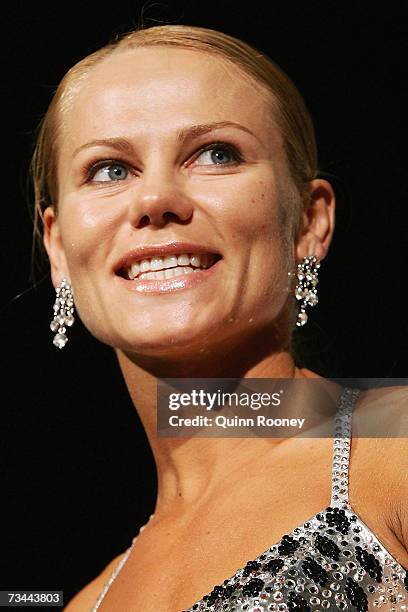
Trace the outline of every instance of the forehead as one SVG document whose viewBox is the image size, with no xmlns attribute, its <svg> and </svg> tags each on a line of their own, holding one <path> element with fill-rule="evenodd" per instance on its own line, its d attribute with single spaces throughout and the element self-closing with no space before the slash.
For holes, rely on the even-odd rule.
<svg viewBox="0 0 408 612">
<path fill-rule="evenodd" d="M 266 88 L 245 73 L 236 65 L 212 54 L 201 51 L 160 46 L 127 50 L 116 52 L 104 59 L 91 70 L 72 97 L 71 104 L 64 114 L 63 127 L 63 149 L 74 149 L 90 139 L 119 136 L 159 138 L 168 137 L 186 125 L 220 121 L 234 121 L 245 125 L 267 144 L 270 137 L 270 130 L 274 131 L 276 138 L 278 130 L 273 122 Z"/>
</svg>

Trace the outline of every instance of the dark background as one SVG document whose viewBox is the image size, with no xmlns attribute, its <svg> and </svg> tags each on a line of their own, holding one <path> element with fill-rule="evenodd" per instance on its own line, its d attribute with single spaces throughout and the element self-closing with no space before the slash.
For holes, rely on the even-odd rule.
<svg viewBox="0 0 408 612">
<path fill-rule="evenodd" d="M 68 3 L 52 10 L 36 3 L 8 6 L 6 20 L 3 13 L 2 80 L 4 94 L 2 210 L 1 238 L 3 283 L 2 315 L 4 404 L 2 409 L 3 527 L 1 534 L 2 567 L 0 589 L 64 589 L 66 602 L 116 555 L 123 551 L 153 510 L 156 486 L 154 463 L 139 420 L 130 401 L 111 349 L 95 341 L 78 321 L 70 331 L 70 342 L 62 352 L 53 347 L 49 325 L 55 295 L 48 274 L 37 272 L 36 289 L 30 280 L 31 224 L 27 201 L 32 193 L 25 185 L 34 131 L 64 73 L 72 65 L 113 38 L 138 24 L 143 10 L 144 24 L 173 23 L 199 25 L 224 31 L 263 49 L 290 75 L 303 94 L 315 122 L 322 170 L 331 174 L 337 197 L 337 227 L 332 249 L 321 267 L 319 290 L 320 303 L 312 312 L 308 325 L 298 333 L 299 363 L 329 377 L 405 377 L 407 373 L 407 204 L 406 141 L 408 4 L 396 2 L 375 6 L 370 2 L 251 2 L 239 8 L 237 2 L 194 2 L 141 3 L 117 1 L 105 7 L 98 3 Z"/>
</svg>

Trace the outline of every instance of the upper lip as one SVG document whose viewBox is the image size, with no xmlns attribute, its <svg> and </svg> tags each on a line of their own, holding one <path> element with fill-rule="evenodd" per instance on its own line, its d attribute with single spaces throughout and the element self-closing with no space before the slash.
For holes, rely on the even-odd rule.
<svg viewBox="0 0 408 612">
<path fill-rule="evenodd" d="M 172 241 L 168 243 L 153 245 L 143 245 L 129 251 L 118 260 L 114 268 L 115 272 L 128 267 L 133 263 L 156 256 L 160 256 L 162 257 L 174 254 L 191 253 L 197 254 L 202 253 L 206 253 L 215 254 L 221 256 L 218 250 L 212 247 L 205 245 L 193 243 Z"/>
</svg>

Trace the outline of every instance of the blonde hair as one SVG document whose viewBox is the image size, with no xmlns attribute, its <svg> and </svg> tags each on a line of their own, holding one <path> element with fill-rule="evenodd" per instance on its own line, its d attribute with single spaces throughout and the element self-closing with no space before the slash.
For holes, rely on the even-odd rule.
<svg viewBox="0 0 408 612">
<path fill-rule="evenodd" d="M 88 76 L 93 67 L 106 57 L 119 51 L 150 46 L 170 46 L 212 53 L 242 69 L 244 73 L 266 88 L 272 104 L 271 112 L 282 133 L 289 170 L 304 207 L 308 204 L 308 183 L 317 176 L 317 153 L 313 123 L 302 97 L 292 81 L 269 57 L 244 41 L 215 30 L 187 25 L 162 25 L 145 28 L 138 28 L 97 50 L 74 65 L 63 77 L 44 116 L 37 129 L 34 152 L 31 160 L 30 171 L 34 192 L 34 218 L 33 257 L 37 239 L 41 250 L 43 250 L 41 224 L 43 220 L 43 211 L 48 205 L 57 208 L 58 195 L 57 167 L 59 138 L 64 115 L 77 91 Z M 291 236 L 297 236 L 301 226 L 302 206 L 295 202 L 293 211 L 284 211 L 284 216 L 291 219 Z"/>
</svg>

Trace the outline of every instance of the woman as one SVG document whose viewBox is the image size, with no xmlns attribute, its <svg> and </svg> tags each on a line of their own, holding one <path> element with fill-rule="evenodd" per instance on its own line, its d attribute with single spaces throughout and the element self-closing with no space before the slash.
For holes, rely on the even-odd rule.
<svg viewBox="0 0 408 612">
<path fill-rule="evenodd" d="M 366 609 L 406 610 L 408 605 L 408 525 L 407 440 L 396 438 L 408 394 L 403 387 L 357 393 L 330 382 L 330 393 L 339 405 L 335 445 L 332 438 L 158 438 L 156 431 L 156 388 L 159 377 L 319 379 L 318 374 L 297 367 L 291 350 L 293 328 L 307 323 L 306 307 L 315 305 L 318 264 L 327 254 L 334 230 L 335 197 L 330 183 L 317 177 L 317 159 L 312 122 L 294 85 L 268 58 L 241 41 L 215 31 L 187 26 L 159 26 L 131 33 L 81 61 L 65 75 L 42 124 L 33 163 L 38 218 L 43 220 L 44 239 L 57 296 L 52 325 L 56 346 L 63 348 L 76 311 L 93 336 L 114 348 L 133 401 L 146 430 L 157 464 L 158 494 L 154 513 L 138 538 L 68 604 L 67 612 L 93 609 L 174 612 L 185 610 L 269 610 Z M 386 439 L 354 438 L 347 488 L 351 413 L 353 426 L 372 418 L 391 435 Z M 166 268 L 158 277 L 151 273 Z"/>
</svg>

